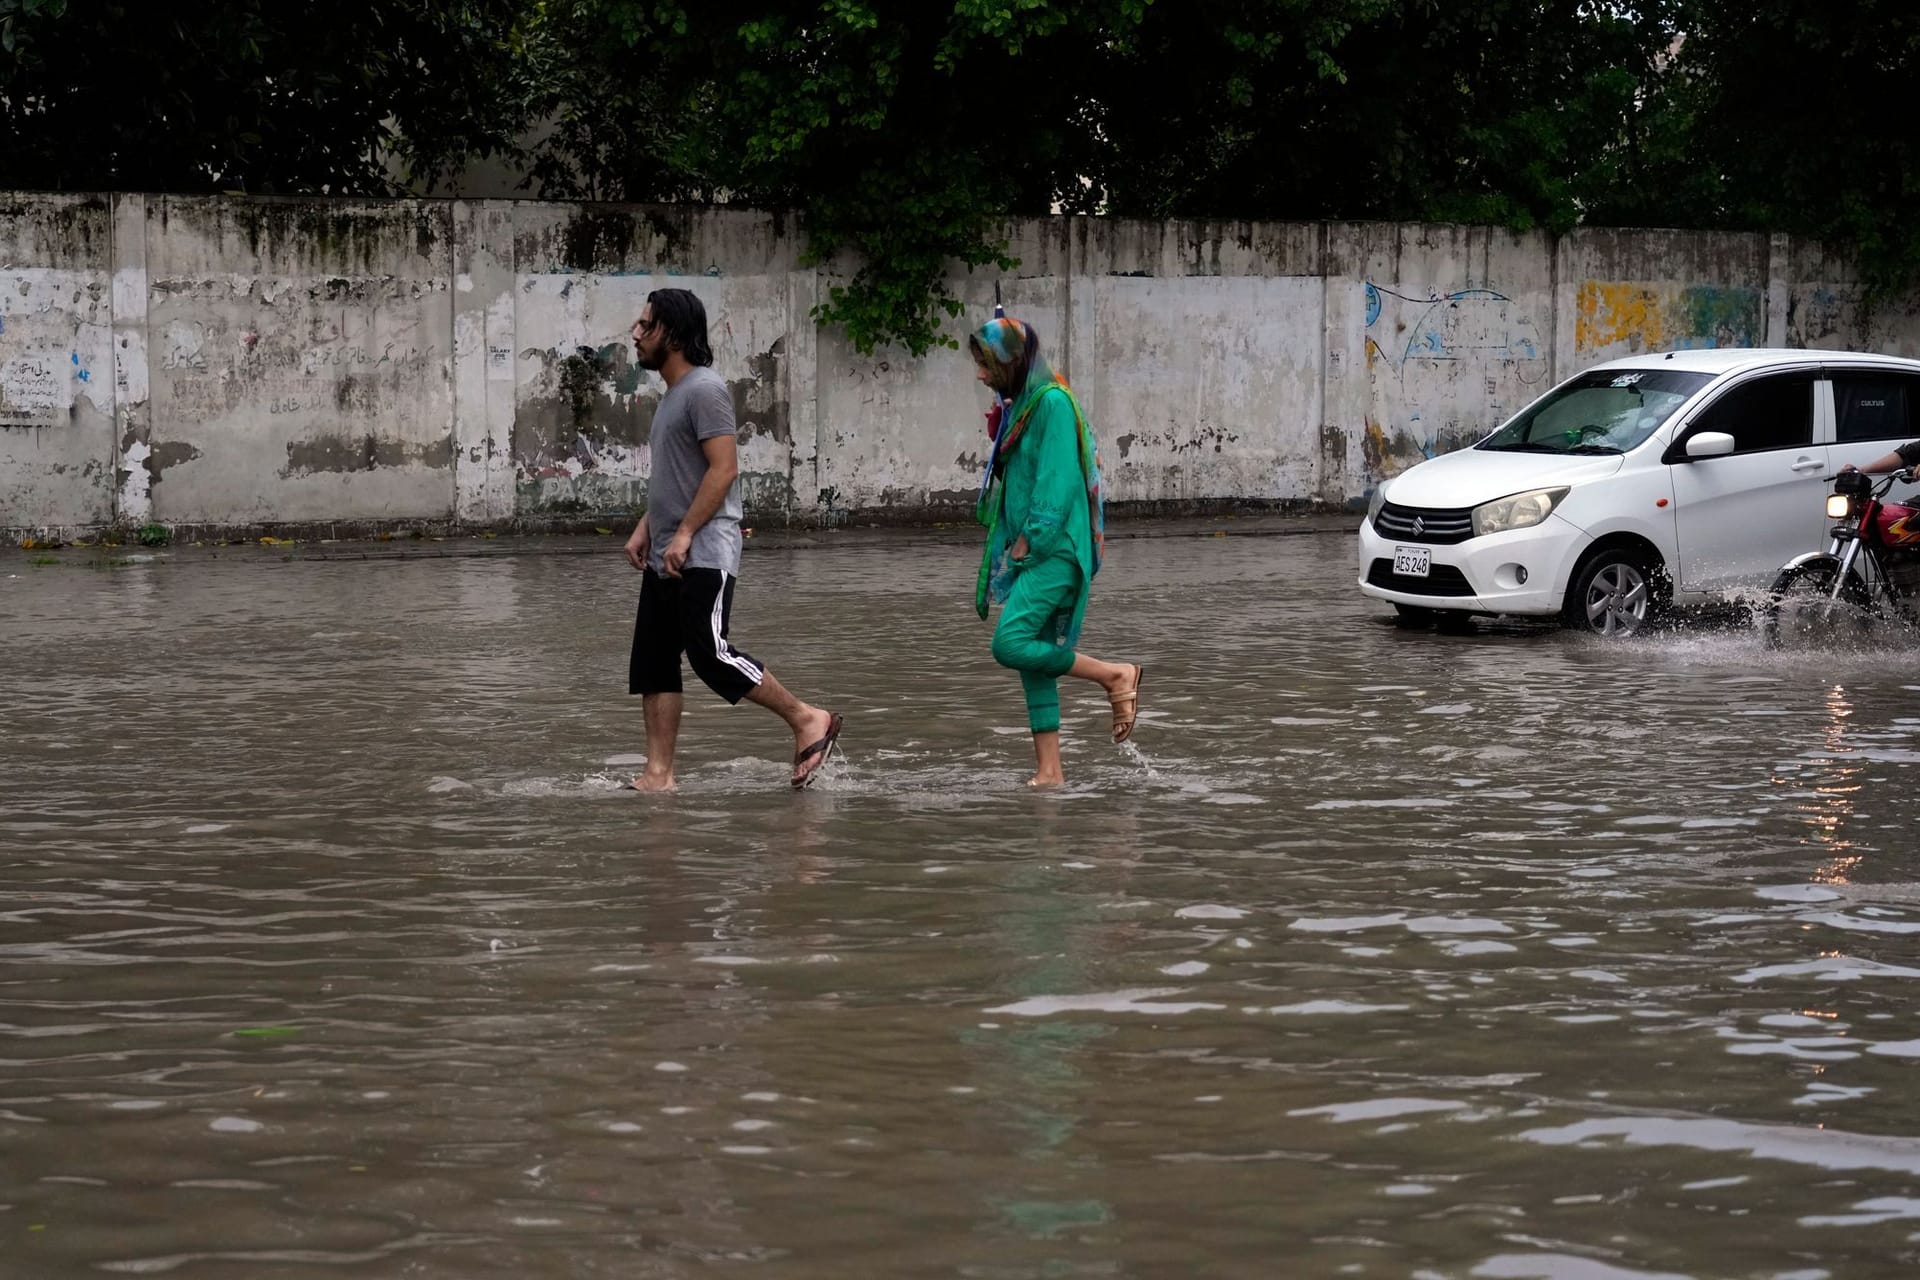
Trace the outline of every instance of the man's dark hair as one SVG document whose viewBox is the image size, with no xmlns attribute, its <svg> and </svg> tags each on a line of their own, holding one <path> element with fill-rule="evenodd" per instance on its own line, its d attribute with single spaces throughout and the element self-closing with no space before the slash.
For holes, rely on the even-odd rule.
<svg viewBox="0 0 1920 1280">
<path fill-rule="evenodd" d="M 677 288 L 653 290 L 647 298 L 655 324 L 663 326 L 668 347 L 679 351 L 688 362 L 695 366 L 712 366 L 713 358 L 709 343 L 706 312 L 698 297 L 689 290 Z"/>
</svg>

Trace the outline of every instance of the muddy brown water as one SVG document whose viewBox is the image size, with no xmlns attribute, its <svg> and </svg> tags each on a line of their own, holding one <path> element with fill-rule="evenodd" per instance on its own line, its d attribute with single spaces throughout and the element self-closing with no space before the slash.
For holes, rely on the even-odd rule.
<svg viewBox="0 0 1920 1280">
<path fill-rule="evenodd" d="M 615 555 L 289 564 L 176 557 L 103 570 L 0 559 L 0 609 L 12 653 L 0 686 L 0 1275 L 932 1277 L 1858 1277 L 1914 1274 L 1920 1239 L 1920 887 L 1920 662 L 1910 653 L 1772 655 L 1744 628 L 1676 632 L 1621 646 L 1512 625 L 1461 636 L 1398 630 L 1354 589 L 1351 537 L 1117 540 L 1095 596 L 1086 648 L 1150 668 L 1136 751 L 1105 745 L 1097 694 L 1068 690 L 1067 790 L 1032 795 L 1018 682 L 989 662 L 965 546 L 749 553 L 735 635 L 799 691 L 847 715 L 846 752 L 813 793 L 786 793 L 786 739 L 765 712 L 690 696 L 677 796 L 616 791 L 641 761 L 640 715 L 622 691 L 634 578 Z"/>
</svg>

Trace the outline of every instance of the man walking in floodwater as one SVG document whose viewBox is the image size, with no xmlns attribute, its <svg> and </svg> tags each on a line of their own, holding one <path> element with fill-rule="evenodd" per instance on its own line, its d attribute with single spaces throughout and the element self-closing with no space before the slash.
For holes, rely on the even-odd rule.
<svg viewBox="0 0 1920 1280">
<path fill-rule="evenodd" d="M 638 364 L 661 374 L 668 387 L 651 423 L 648 506 L 625 545 L 627 560 L 643 575 L 630 660 L 629 692 L 643 697 L 646 737 L 646 769 L 630 784 L 635 791 L 665 791 L 674 788 L 674 756 L 683 706 L 681 656 L 683 652 L 699 678 L 731 705 L 745 698 L 771 710 L 793 728 L 796 745 L 790 782 L 795 791 L 809 787 L 831 756 L 842 727 L 842 717 L 799 700 L 756 660 L 730 643 L 728 629 L 742 546 L 736 424 L 730 389 L 712 367 L 705 307 L 688 289 L 654 290 L 631 330 Z"/>
</svg>

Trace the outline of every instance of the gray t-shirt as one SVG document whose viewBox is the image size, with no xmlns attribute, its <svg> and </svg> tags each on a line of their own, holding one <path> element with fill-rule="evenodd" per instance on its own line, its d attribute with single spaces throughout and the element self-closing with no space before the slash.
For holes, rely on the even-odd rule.
<svg viewBox="0 0 1920 1280">
<path fill-rule="evenodd" d="M 653 416 L 650 438 L 650 476 L 647 512 L 652 537 L 650 564 L 656 573 L 661 572 L 663 551 L 690 507 L 708 467 L 700 442 L 737 433 L 732 396 L 723 378 L 710 367 L 696 366 L 668 390 Z M 687 567 L 717 569 L 737 577 L 740 562 L 742 505 L 737 477 L 715 515 L 693 535 Z"/>
</svg>

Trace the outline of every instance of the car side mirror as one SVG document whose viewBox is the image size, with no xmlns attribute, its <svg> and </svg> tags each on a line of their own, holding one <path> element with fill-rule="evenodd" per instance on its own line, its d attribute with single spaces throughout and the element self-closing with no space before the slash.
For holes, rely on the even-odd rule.
<svg viewBox="0 0 1920 1280">
<path fill-rule="evenodd" d="M 1693 435 L 1685 442 L 1684 453 L 1691 460 L 1730 455 L 1736 450 L 1736 440 L 1729 433 L 1708 431 Z"/>
</svg>

